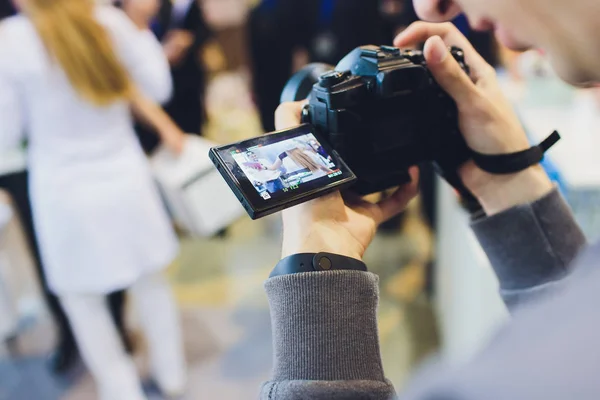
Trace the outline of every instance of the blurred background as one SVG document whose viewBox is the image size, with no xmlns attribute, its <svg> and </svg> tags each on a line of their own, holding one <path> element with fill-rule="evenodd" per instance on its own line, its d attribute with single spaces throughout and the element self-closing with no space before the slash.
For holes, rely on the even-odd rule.
<svg viewBox="0 0 600 400">
<path fill-rule="evenodd" d="M 175 93 L 164 109 L 185 132 L 197 134 L 215 143 L 228 143 L 274 130 L 273 116 L 282 88 L 293 72 L 310 62 L 335 63 L 356 46 L 367 44 L 390 44 L 394 36 L 417 18 L 408 0 L 154 0 L 160 3 L 150 27 L 161 43 L 170 63 Z M 425 169 L 422 180 L 422 194 L 403 215 L 383 226 L 366 256 L 367 266 L 381 277 L 380 332 L 386 374 L 399 390 L 415 368 L 431 357 L 443 357 L 454 363 L 462 363 L 486 342 L 496 326 L 506 318 L 504 307 L 496 294 L 496 283 L 485 257 L 468 228 L 468 218 L 452 190 Z M 216 232 L 199 233 L 175 218 L 182 247 L 179 257 L 168 269 L 183 324 L 185 350 L 190 374 L 186 399 L 247 399 L 255 396 L 261 383 L 269 377 L 272 355 L 269 311 L 262 284 L 280 257 L 280 223 L 277 215 L 254 222 L 242 214 Z M 40 263 L 28 204 L 26 164 L 23 148 L 0 155 L 0 400 L 95 400 L 94 384 L 82 363 L 64 317 L 40 284 Z M 556 79 L 541 52 L 513 53 L 498 46 L 490 34 L 470 32 L 466 21 L 460 18 L 454 22 L 464 32 L 483 56 L 496 67 L 503 86 L 535 143 L 557 128 L 565 138 L 543 163 L 567 197 L 590 240 L 600 236 L 600 217 L 593 205 L 600 203 L 600 162 L 589 143 L 600 140 L 600 99 L 595 90 L 575 90 Z M 135 316 L 128 312 L 127 291 L 108 298 L 122 324 L 126 342 L 143 376 L 147 376 L 147 347 Z M 157 157 L 158 137 L 141 126 L 137 127 L 138 137 L 149 157 Z M 15 12 L 7 0 L 0 0 L 0 17 L 7 18 Z M 150 399 L 162 398 L 149 379 L 144 386 Z M 211 196 L 199 189 L 193 196 Z"/>
</svg>

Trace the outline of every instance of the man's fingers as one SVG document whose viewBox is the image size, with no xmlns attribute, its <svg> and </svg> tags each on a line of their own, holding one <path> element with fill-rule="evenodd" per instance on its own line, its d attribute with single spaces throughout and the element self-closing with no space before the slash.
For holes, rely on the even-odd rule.
<svg viewBox="0 0 600 400">
<path fill-rule="evenodd" d="M 469 104 L 475 99 L 478 94 L 478 89 L 451 54 L 443 40 L 438 36 L 433 36 L 426 41 L 424 49 L 424 54 L 428 67 L 438 84 L 455 100 L 459 107 L 463 104 Z"/>
<path fill-rule="evenodd" d="M 301 123 L 301 111 L 307 101 L 302 101 L 300 102 L 296 102 L 282 103 L 277 109 L 275 113 L 275 125 L 277 130 L 281 130 L 296 126 Z"/>
<path fill-rule="evenodd" d="M 464 51 L 466 61 L 469 65 L 476 76 L 481 76 L 480 71 L 488 68 L 489 66 L 485 60 L 481 57 L 462 33 L 451 23 L 430 23 L 421 21 L 417 21 L 409 26 L 394 39 L 394 45 L 399 48 L 408 47 L 413 47 L 427 41 L 430 37 L 437 36 L 441 37 L 446 46 L 455 46 L 459 47 Z"/>
<path fill-rule="evenodd" d="M 463 47 L 467 46 L 471 46 L 467 39 L 460 33 L 452 23 L 430 23 L 421 21 L 417 21 L 412 24 L 399 34 L 398 34 L 394 40 L 394 45 L 398 47 L 413 46 L 424 42 L 429 38 L 433 36 L 440 36 L 449 44 Z"/>
<path fill-rule="evenodd" d="M 376 216 L 375 221 L 378 225 L 390 219 L 405 210 L 406 207 L 411 200 L 417 195 L 418 191 L 419 172 L 418 167 L 412 167 L 410 170 L 411 182 L 406 184 L 401 187 L 389 197 L 388 197 L 377 203 L 376 207 L 378 207 L 379 211 Z"/>
</svg>

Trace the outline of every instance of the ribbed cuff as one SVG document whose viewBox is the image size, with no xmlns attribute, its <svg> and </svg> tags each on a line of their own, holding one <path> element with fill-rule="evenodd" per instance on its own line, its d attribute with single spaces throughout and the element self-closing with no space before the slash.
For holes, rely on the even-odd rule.
<svg viewBox="0 0 600 400">
<path fill-rule="evenodd" d="M 499 279 L 501 290 L 518 290 L 541 285 L 564 277 L 569 271 L 569 266 L 586 242 L 584 235 L 575 221 L 571 211 L 556 188 L 547 195 L 533 203 L 515 207 L 490 217 L 486 217 L 473 221 L 472 227 L 479 241 L 487 255 Z"/>
<path fill-rule="evenodd" d="M 362 380 L 385 381 L 379 348 L 376 313 L 378 302 L 378 277 L 372 273 L 353 271 L 330 271 L 294 274 L 276 277 L 268 280 L 264 285 L 270 302 L 274 347 L 274 374 L 273 381 L 296 380 L 331 381 Z"/>
</svg>

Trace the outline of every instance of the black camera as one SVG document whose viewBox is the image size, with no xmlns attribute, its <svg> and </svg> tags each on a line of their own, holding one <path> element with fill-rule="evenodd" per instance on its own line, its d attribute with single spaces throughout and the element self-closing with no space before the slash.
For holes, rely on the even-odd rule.
<svg viewBox="0 0 600 400">
<path fill-rule="evenodd" d="M 303 118 L 304 122 L 312 124 L 318 133 L 322 134 L 359 178 L 352 189 L 360 194 L 368 194 L 381 191 L 408 181 L 408 167 L 427 161 L 433 161 L 443 175 L 451 173 L 469 157 L 468 149 L 458 128 L 456 104 L 434 80 L 427 68 L 422 52 L 385 46 L 363 46 L 351 52 L 334 69 L 325 65 L 310 65 L 300 72 L 289 81 L 282 94 L 282 102 L 309 99 Z M 468 69 L 461 49 L 454 47 L 449 50 L 467 74 Z"/>
<path fill-rule="evenodd" d="M 434 80 L 426 65 L 422 51 L 402 50 L 393 47 L 368 45 L 357 48 L 345 57 L 335 68 L 322 64 L 311 64 L 293 76 L 282 92 L 282 102 L 309 99 L 302 116 L 303 126 L 211 150 L 211 158 L 249 213 L 254 219 L 351 185 L 351 190 L 362 195 L 382 191 L 409 181 L 408 167 L 425 162 L 433 162 L 440 173 L 452 184 L 459 184 L 455 169 L 469 158 L 469 151 L 458 128 L 457 109 L 455 103 Z M 449 50 L 467 74 L 468 69 L 461 49 L 453 47 Z"/>
</svg>

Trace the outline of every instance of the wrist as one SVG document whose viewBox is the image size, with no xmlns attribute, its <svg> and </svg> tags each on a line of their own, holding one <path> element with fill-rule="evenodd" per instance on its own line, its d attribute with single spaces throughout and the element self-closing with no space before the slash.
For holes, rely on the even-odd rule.
<svg viewBox="0 0 600 400">
<path fill-rule="evenodd" d="M 464 183 L 478 200 L 488 216 L 494 215 L 511 208 L 519 205 L 531 203 L 543 197 L 553 190 L 554 186 L 543 169 L 539 164 L 513 174 L 500 175 L 490 174 L 479 169 L 470 162 L 461 168 L 460 172 Z"/>
<path fill-rule="evenodd" d="M 309 241 L 301 243 L 292 243 L 288 242 L 284 239 L 282 250 L 282 259 L 296 254 L 311 253 L 311 254 L 324 253 L 329 253 L 352 258 L 362 261 L 362 254 L 349 248 L 329 246 L 324 243 L 313 242 Z"/>
<path fill-rule="evenodd" d="M 359 248 L 360 246 L 351 245 L 352 241 L 347 241 L 340 237 L 338 233 L 334 232 L 321 232 L 297 233 L 291 234 L 284 231 L 282 250 L 282 258 L 297 254 L 308 253 L 331 253 L 356 259 L 362 262 L 362 256 L 364 253 L 364 249 Z"/>
<path fill-rule="evenodd" d="M 367 267 L 363 262 L 350 257 L 342 256 L 338 254 L 321 252 L 322 253 L 300 253 L 283 258 L 274 268 L 269 277 L 272 278 L 279 276 L 302 273 L 341 271 L 358 271 L 367 272 Z"/>
</svg>

